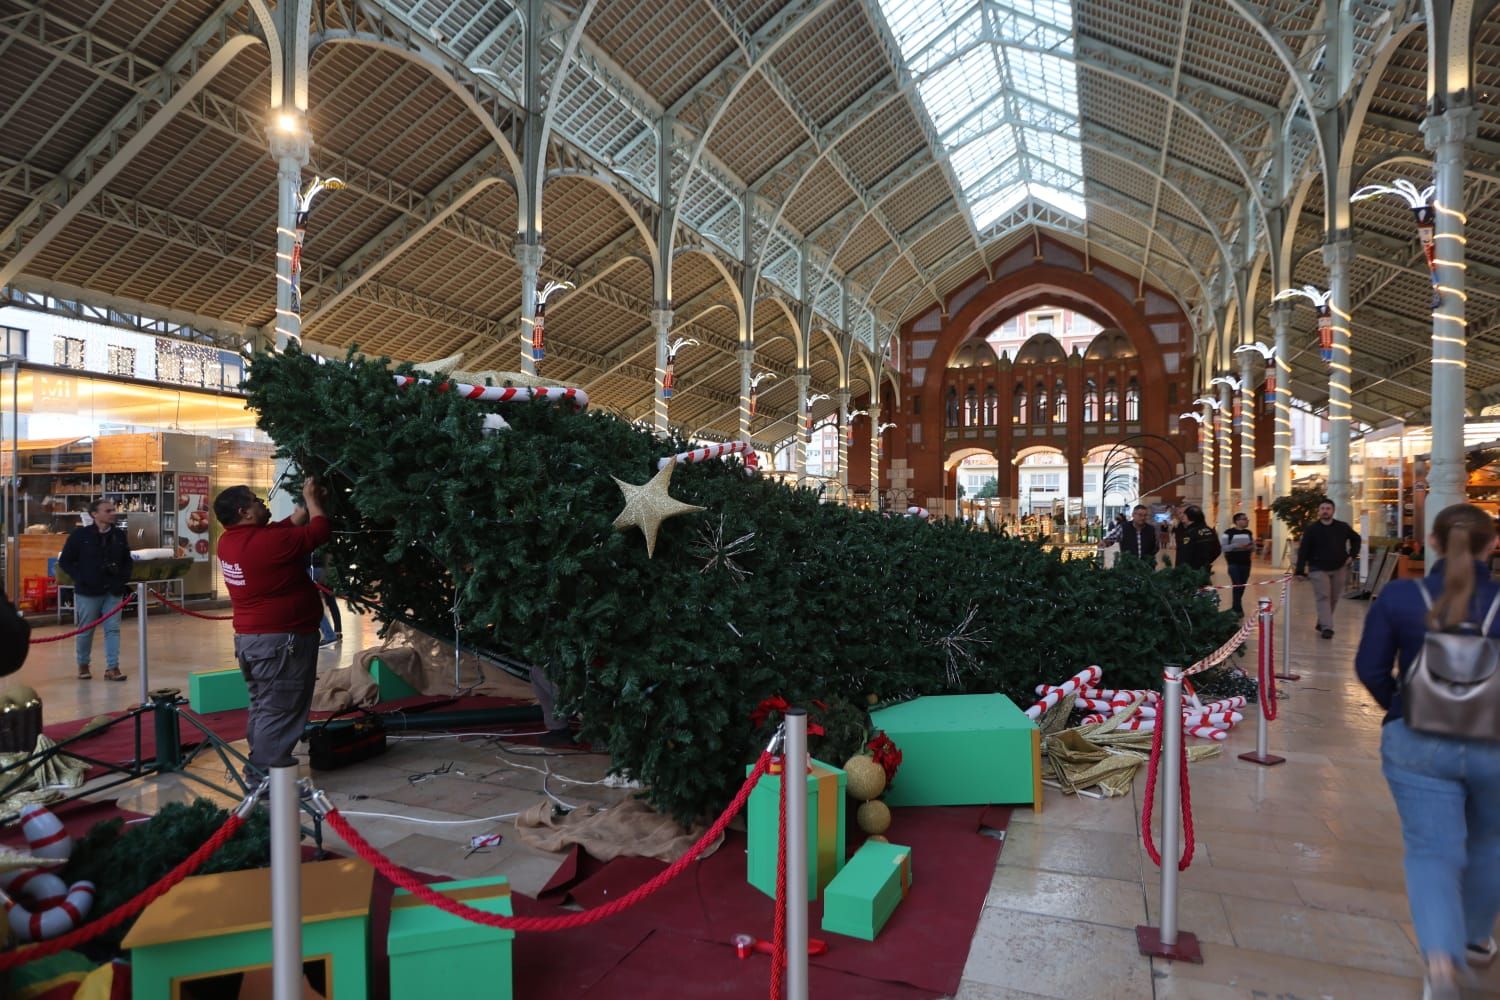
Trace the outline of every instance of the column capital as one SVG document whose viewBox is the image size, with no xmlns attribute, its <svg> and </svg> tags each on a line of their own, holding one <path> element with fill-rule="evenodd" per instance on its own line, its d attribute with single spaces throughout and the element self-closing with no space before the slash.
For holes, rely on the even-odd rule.
<svg viewBox="0 0 1500 1000">
<path fill-rule="evenodd" d="M 754 354 L 754 348 L 741 346 L 735 353 L 742 366 L 748 366 L 753 364 Z"/>
<path fill-rule="evenodd" d="M 848 388 L 838 388 L 833 395 L 835 400 L 842 408 L 847 409 L 852 394 Z"/>
<path fill-rule="evenodd" d="M 1291 302 L 1283 300 L 1272 303 L 1269 312 L 1270 321 L 1274 327 L 1280 327 L 1284 328 L 1289 326 L 1293 310 Z"/>
<path fill-rule="evenodd" d="M 805 394 L 811 386 L 812 378 L 809 369 L 798 369 L 794 375 L 794 379 L 799 391 Z"/>
<path fill-rule="evenodd" d="M 269 152 L 277 161 L 291 159 L 297 161 L 299 165 L 307 165 L 310 155 L 311 138 L 306 125 L 306 120 L 300 115 L 287 112 L 277 114 L 278 123 L 267 130 Z"/>
<path fill-rule="evenodd" d="M 1430 115 L 1421 122 L 1420 129 L 1424 137 L 1426 150 L 1435 151 L 1442 146 L 1471 140 L 1477 137 L 1478 109 L 1470 104 L 1450 107 L 1441 114 Z"/>
<path fill-rule="evenodd" d="M 518 240 L 513 247 L 513 253 L 518 265 L 525 271 L 529 270 L 534 273 L 540 270 L 544 258 L 545 248 L 542 244 Z"/>
<path fill-rule="evenodd" d="M 651 310 L 649 318 L 651 322 L 659 331 L 663 332 L 671 328 L 674 315 L 672 308 L 656 308 Z"/>
<path fill-rule="evenodd" d="M 1352 264 L 1354 257 L 1354 245 L 1352 235 L 1347 230 L 1334 234 L 1325 240 L 1321 247 L 1323 260 L 1330 272 L 1339 267 L 1346 269 Z"/>
</svg>

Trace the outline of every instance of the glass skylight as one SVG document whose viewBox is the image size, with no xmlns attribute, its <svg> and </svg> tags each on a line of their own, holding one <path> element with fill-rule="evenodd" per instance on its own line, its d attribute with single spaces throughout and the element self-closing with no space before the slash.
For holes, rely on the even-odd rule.
<svg viewBox="0 0 1500 1000">
<path fill-rule="evenodd" d="M 961 188 L 976 229 L 984 233 L 1030 198 L 1082 219 L 1085 209 L 1076 65 L 1072 62 L 1074 25 L 1071 0 L 878 0 L 881 12 L 917 85 L 917 91 Z"/>
</svg>

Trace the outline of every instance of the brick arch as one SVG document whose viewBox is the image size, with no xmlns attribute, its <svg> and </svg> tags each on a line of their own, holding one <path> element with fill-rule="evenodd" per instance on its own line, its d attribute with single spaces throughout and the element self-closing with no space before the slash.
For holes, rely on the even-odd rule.
<svg viewBox="0 0 1500 1000">
<path fill-rule="evenodd" d="M 928 360 L 923 390 L 923 412 L 936 412 L 940 408 L 943 373 L 958 348 L 972 336 L 1029 309 L 1046 305 L 1062 305 L 1104 326 L 1123 329 L 1138 353 L 1143 384 L 1164 385 L 1167 375 L 1162 350 L 1149 326 L 1134 304 L 1109 285 L 1090 274 L 1057 265 L 1039 264 L 1021 269 L 990 284 L 944 324 L 937 343 Z"/>
</svg>

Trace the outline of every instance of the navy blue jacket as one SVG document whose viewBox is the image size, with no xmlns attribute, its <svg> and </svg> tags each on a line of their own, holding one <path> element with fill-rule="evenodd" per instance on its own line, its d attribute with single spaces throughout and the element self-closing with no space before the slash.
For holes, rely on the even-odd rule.
<svg viewBox="0 0 1500 1000">
<path fill-rule="evenodd" d="M 66 541 L 57 563 L 74 581 L 76 593 L 86 596 L 123 595 L 129 586 L 133 570 L 128 540 L 124 530 L 117 525 L 107 532 L 101 532 L 92 524 L 75 528 Z"/>
<path fill-rule="evenodd" d="M 1424 587 L 1433 598 L 1441 593 L 1444 563 L 1438 560 L 1429 575 L 1421 580 L 1396 580 L 1386 585 L 1369 608 L 1355 661 L 1358 678 L 1386 712 L 1384 723 L 1403 717 L 1400 695 L 1400 681 L 1422 648 L 1426 633 L 1427 607 L 1417 587 Z M 1477 624 L 1482 621 L 1500 590 L 1500 585 L 1492 580 L 1487 565 L 1475 562 L 1476 588 L 1468 617 Z M 1500 614 L 1488 634 L 1500 636 Z"/>
</svg>

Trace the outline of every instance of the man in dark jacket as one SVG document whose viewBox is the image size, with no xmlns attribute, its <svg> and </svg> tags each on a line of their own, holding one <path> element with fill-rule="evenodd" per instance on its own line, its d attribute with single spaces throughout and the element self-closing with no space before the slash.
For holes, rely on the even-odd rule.
<svg viewBox="0 0 1500 1000">
<path fill-rule="evenodd" d="M 1232 586 L 1232 610 L 1238 617 L 1244 617 L 1243 595 L 1251 574 L 1255 539 L 1249 528 L 1249 519 L 1247 513 L 1239 512 L 1232 517 L 1232 526 L 1223 533 L 1222 546 L 1226 567 Z"/>
<path fill-rule="evenodd" d="M 1362 538 L 1347 523 L 1334 518 L 1335 504 L 1326 498 L 1319 503 L 1317 519 L 1304 529 L 1298 550 L 1295 573 L 1300 578 L 1311 578 L 1317 605 L 1317 631 L 1326 640 L 1334 636 L 1333 617 L 1340 595 L 1346 590 L 1349 567 L 1360 552 Z"/>
<path fill-rule="evenodd" d="M 1143 505 L 1136 505 L 1132 511 L 1131 519 L 1120 527 L 1118 539 L 1121 555 L 1128 555 L 1145 561 L 1154 567 L 1158 550 L 1158 534 L 1155 526 L 1148 522 L 1148 509 Z"/>
<path fill-rule="evenodd" d="M 93 501 L 88 508 L 93 524 L 78 527 L 69 535 L 57 564 L 74 582 L 74 598 L 77 624 L 81 627 L 97 621 L 106 610 L 123 601 L 132 575 L 132 564 L 127 537 L 123 529 L 116 526 L 117 510 L 113 501 L 102 498 Z M 116 613 L 103 621 L 106 668 L 104 679 L 124 682 L 125 676 L 119 668 L 121 614 Z M 88 628 L 75 638 L 75 656 L 78 679 L 90 679 L 94 628 Z"/>
<path fill-rule="evenodd" d="M 1217 533 L 1207 525 L 1204 513 L 1199 507 L 1190 505 L 1183 509 L 1185 524 L 1178 541 L 1178 564 L 1211 572 L 1212 563 L 1220 556 L 1221 548 Z"/>
</svg>

